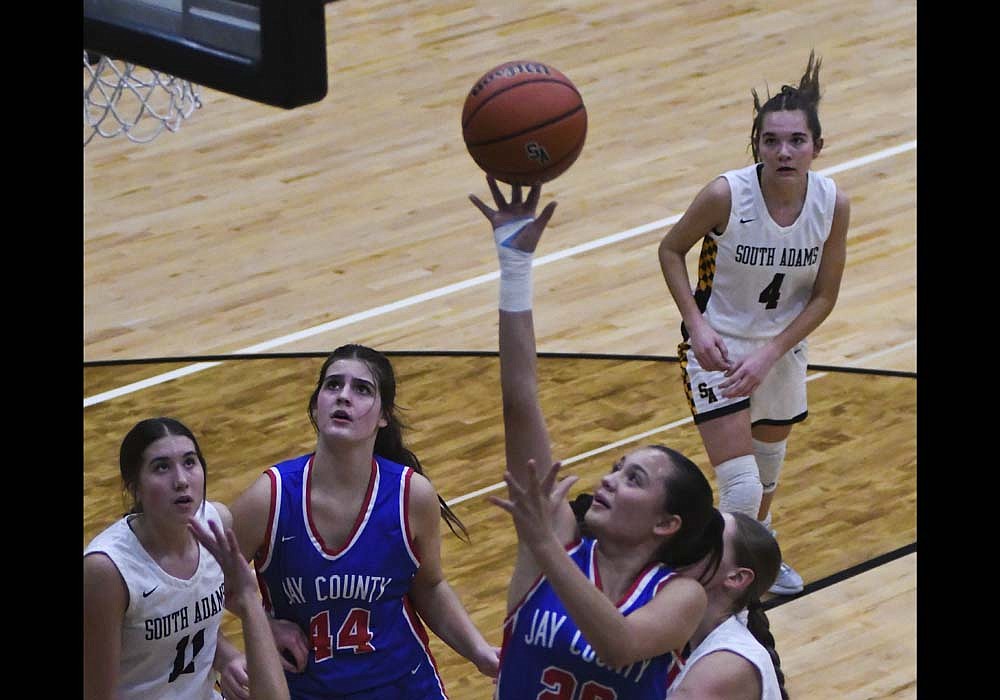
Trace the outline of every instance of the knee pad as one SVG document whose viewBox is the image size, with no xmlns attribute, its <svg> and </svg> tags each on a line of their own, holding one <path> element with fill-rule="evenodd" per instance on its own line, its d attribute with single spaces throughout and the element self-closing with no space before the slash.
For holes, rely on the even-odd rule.
<svg viewBox="0 0 1000 700">
<path fill-rule="evenodd" d="M 763 491 L 756 461 L 753 455 L 745 455 L 720 463 L 715 469 L 719 492 L 719 510 L 726 512 L 742 512 L 756 519 Z"/>
<path fill-rule="evenodd" d="M 776 488 L 786 452 L 787 440 L 776 442 L 764 442 L 753 439 L 753 446 L 763 493 L 772 493 Z"/>
</svg>

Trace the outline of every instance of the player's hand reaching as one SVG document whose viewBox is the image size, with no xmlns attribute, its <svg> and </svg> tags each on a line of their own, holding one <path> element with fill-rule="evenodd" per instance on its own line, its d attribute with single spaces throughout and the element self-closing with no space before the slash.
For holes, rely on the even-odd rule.
<svg viewBox="0 0 1000 700">
<path fill-rule="evenodd" d="M 240 549 L 232 530 L 221 526 L 217 521 L 210 520 L 207 527 L 195 518 L 191 518 L 188 525 L 190 530 L 200 544 L 206 548 L 217 560 L 224 573 L 225 587 L 224 606 L 238 617 L 243 618 L 252 605 L 261 605 L 255 576 Z M 234 700 L 249 700 L 249 680 L 246 657 L 241 653 L 228 660 L 219 670 L 219 684 L 225 697 Z"/>
<path fill-rule="evenodd" d="M 522 185 L 512 185 L 510 201 L 506 200 L 495 178 L 487 175 L 487 181 L 497 209 L 490 207 L 474 194 L 469 195 L 470 200 L 489 220 L 495 232 L 508 225 L 514 224 L 509 233 L 496 241 L 498 246 L 516 249 L 526 253 L 533 253 L 543 232 L 557 205 L 555 201 L 549 202 L 536 218 L 535 212 L 541 195 L 541 184 L 537 183 L 531 186 L 527 199 L 523 199 Z M 522 226 L 516 226 L 522 222 L 527 222 Z"/>
<path fill-rule="evenodd" d="M 225 579 L 225 605 L 228 610 L 239 617 L 244 617 L 248 605 L 260 605 L 258 587 L 254 573 L 240 549 L 233 531 L 227 528 L 223 530 L 222 526 L 214 520 L 208 522 L 208 528 L 196 519 L 192 518 L 189 522 L 189 528 L 198 541 L 212 554 L 219 563 L 223 571 Z"/>
<path fill-rule="evenodd" d="M 565 504 L 568 491 L 577 480 L 578 476 L 569 476 L 556 482 L 556 477 L 561 467 L 561 463 L 555 462 L 540 482 L 534 460 L 528 460 L 524 465 L 509 465 L 504 477 L 508 490 L 509 500 L 493 496 L 489 497 L 490 502 L 505 510 L 512 515 L 519 538 L 523 542 L 530 548 L 545 544 L 547 540 L 554 540 L 555 536 L 553 521 L 555 513 Z"/>
</svg>

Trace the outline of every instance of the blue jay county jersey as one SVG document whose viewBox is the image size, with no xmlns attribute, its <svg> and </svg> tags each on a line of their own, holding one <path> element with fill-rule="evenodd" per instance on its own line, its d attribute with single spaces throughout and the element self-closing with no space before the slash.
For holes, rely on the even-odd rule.
<svg viewBox="0 0 1000 700">
<path fill-rule="evenodd" d="M 577 627 L 547 580 L 541 577 L 505 621 L 500 673 L 495 697 L 499 700 L 547 699 L 554 700 L 663 700 L 669 683 L 679 670 L 674 652 L 619 667 L 610 667 L 601 661 Z M 674 574 L 668 567 L 654 564 L 641 573 L 617 606 L 619 611 L 626 616 L 647 603 Z M 600 576 L 595 559 L 596 539 L 584 538 L 567 549 L 571 558 L 592 583 L 600 588 Z"/>
<path fill-rule="evenodd" d="M 272 502 L 264 546 L 255 559 L 265 605 L 274 617 L 291 620 L 303 630 L 312 646 L 304 673 L 286 673 L 292 697 L 297 700 L 333 698 L 391 683 L 409 675 L 432 673 L 437 680 L 434 698 L 446 697 L 429 648 L 427 635 L 406 594 L 420 564 L 412 548 L 407 521 L 407 500 L 412 469 L 378 457 L 373 462 L 369 488 L 348 541 L 336 552 L 326 545 L 312 524 L 309 499 L 313 457 L 310 453 L 279 464 L 266 471 L 272 483 Z"/>
</svg>

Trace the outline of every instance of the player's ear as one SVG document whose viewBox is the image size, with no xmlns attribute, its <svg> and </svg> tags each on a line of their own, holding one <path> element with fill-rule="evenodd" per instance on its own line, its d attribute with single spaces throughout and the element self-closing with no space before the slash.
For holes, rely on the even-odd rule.
<svg viewBox="0 0 1000 700">
<path fill-rule="evenodd" d="M 675 534 L 680 530 L 683 521 L 679 515 L 664 513 L 659 522 L 654 527 L 654 533 L 660 536 L 667 536 Z"/>
<path fill-rule="evenodd" d="M 724 580 L 724 585 L 729 588 L 739 592 L 743 591 L 752 583 L 755 578 L 755 574 L 753 570 L 747 567 L 737 567 L 728 573 Z"/>
</svg>

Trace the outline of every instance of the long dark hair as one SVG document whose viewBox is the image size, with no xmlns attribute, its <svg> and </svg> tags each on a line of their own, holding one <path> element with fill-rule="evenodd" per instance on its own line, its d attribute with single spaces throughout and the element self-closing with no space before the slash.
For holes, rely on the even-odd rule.
<svg viewBox="0 0 1000 700">
<path fill-rule="evenodd" d="M 724 521 L 721 514 L 713 505 L 713 494 L 711 486 L 703 471 L 691 460 L 674 449 L 661 445 L 650 445 L 651 448 L 662 452 L 669 457 L 674 468 L 667 477 L 665 511 L 681 517 L 682 527 L 664 544 L 659 553 L 659 559 L 674 568 L 691 565 L 707 558 L 707 564 L 699 581 L 704 583 L 711 579 L 720 565 L 723 549 Z"/>
<path fill-rule="evenodd" d="M 770 112 L 802 110 L 806 117 L 808 126 L 812 134 L 814 144 L 818 144 L 822 136 L 822 129 L 818 114 L 818 107 L 821 97 L 820 93 L 819 74 L 822 59 L 815 59 L 815 52 L 811 51 L 806 69 L 797 87 L 783 84 L 779 93 L 769 97 L 762 105 L 756 89 L 752 89 L 754 117 L 750 137 L 750 145 L 755 164 L 760 162 L 758 147 L 761 126 L 765 115 Z"/>
<path fill-rule="evenodd" d="M 388 358 L 383 354 L 369 347 L 357 344 L 345 344 L 334 350 L 326 359 L 320 369 L 317 383 L 308 403 L 308 415 L 313 427 L 319 431 L 313 413 L 329 367 L 335 362 L 342 359 L 356 359 L 366 364 L 375 379 L 381 399 L 381 412 L 388 425 L 379 429 L 375 439 L 374 453 L 389 460 L 412 468 L 419 474 L 426 476 L 418 458 L 404 443 L 403 432 L 406 427 L 399 417 L 396 402 L 396 382 L 394 370 Z M 453 533 L 466 542 L 470 541 L 467 529 L 439 494 L 441 515 Z"/>
<path fill-rule="evenodd" d="M 132 499 L 132 505 L 126 515 L 143 512 L 142 504 L 135 497 L 142 465 L 143 454 L 152 443 L 162 438 L 170 436 L 183 436 L 189 438 L 193 444 L 204 473 L 202 501 L 203 508 L 207 492 L 207 464 L 197 440 L 192 431 L 177 419 L 166 417 L 155 417 L 139 421 L 126 435 L 121 444 L 119 454 L 120 473 L 123 489 Z"/>
<path fill-rule="evenodd" d="M 769 627 L 769 621 L 761 603 L 761 598 L 774 582 L 779 572 L 782 556 L 778 542 L 764 525 L 746 513 L 732 512 L 736 526 L 733 540 L 733 559 L 735 566 L 748 568 L 754 571 L 754 580 L 735 601 L 732 609 L 734 613 L 746 608 L 748 612 L 747 628 L 767 651 L 774 666 L 783 700 L 788 700 L 788 694 L 784 687 L 784 675 L 780 666 L 780 660 L 775 647 L 775 641 Z"/>
<path fill-rule="evenodd" d="M 698 580 L 703 584 L 710 580 L 719 567 L 722 558 L 724 521 L 721 514 L 713 505 L 713 493 L 709 482 L 700 468 L 691 460 L 676 450 L 660 444 L 651 444 L 642 449 L 655 449 L 668 457 L 673 467 L 666 478 L 664 511 L 681 517 L 681 527 L 661 546 L 656 559 L 674 569 L 693 564 L 707 558 L 707 564 Z M 592 502 L 592 494 L 581 494 L 570 503 L 582 533 L 589 534 L 584 521 L 584 517 Z"/>
</svg>

